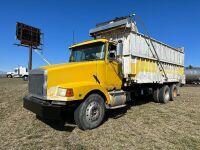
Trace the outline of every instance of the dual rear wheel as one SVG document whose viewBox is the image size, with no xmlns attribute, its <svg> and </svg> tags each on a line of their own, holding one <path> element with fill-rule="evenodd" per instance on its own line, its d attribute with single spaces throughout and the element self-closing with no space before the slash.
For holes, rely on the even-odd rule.
<svg viewBox="0 0 200 150">
<path fill-rule="evenodd" d="M 155 101 L 155 102 L 166 103 L 170 101 L 170 100 L 173 101 L 176 99 L 178 90 L 176 84 L 173 84 L 169 86 L 168 85 L 164 85 L 160 88 L 158 88 L 158 87 L 154 89 L 153 93 L 153 97 Z"/>
</svg>

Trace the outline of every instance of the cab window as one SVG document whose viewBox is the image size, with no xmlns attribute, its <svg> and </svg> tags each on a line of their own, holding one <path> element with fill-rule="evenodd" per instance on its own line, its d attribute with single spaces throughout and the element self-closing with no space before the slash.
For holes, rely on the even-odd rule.
<svg viewBox="0 0 200 150">
<path fill-rule="evenodd" d="M 111 60 L 115 59 L 116 57 L 116 47 L 113 43 L 109 43 L 108 50 L 108 59 Z"/>
</svg>

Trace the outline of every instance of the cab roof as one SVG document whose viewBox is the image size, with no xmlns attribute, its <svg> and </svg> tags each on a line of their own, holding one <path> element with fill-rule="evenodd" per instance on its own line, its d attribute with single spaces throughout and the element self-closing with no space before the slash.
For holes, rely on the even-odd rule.
<svg viewBox="0 0 200 150">
<path fill-rule="evenodd" d="M 106 39 L 97 39 L 95 40 L 91 40 L 82 42 L 71 46 L 68 48 L 70 49 L 84 45 L 95 43 L 99 42 L 103 42 L 104 43 L 109 41 Z"/>
</svg>

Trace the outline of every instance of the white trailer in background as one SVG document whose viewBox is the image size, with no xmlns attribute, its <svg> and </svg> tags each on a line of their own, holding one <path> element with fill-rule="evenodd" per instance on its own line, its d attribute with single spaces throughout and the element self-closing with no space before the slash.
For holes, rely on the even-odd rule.
<svg viewBox="0 0 200 150">
<path fill-rule="evenodd" d="M 14 71 L 10 72 L 7 72 L 7 78 L 23 78 L 25 80 L 29 79 L 28 78 L 28 71 L 26 67 L 18 66 L 20 67 L 15 68 Z"/>
</svg>

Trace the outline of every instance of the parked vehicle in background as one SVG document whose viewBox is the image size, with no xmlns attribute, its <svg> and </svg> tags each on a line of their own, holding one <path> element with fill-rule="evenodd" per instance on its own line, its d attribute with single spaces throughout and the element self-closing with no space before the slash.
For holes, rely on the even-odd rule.
<svg viewBox="0 0 200 150">
<path fill-rule="evenodd" d="M 13 72 L 7 72 L 6 75 L 7 73 L 7 78 L 23 78 L 25 80 L 29 79 L 28 78 L 28 71 L 26 67 L 18 66 L 20 67 L 15 68 Z"/>
<path fill-rule="evenodd" d="M 189 84 L 200 84 L 200 68 L 198 67 L 186 67 L 185 69 L 186 83 Z"/>
<path fill-rule="evenodd" d="M 184 68 L 184 49 L 180 48 L 175 48 L 140 33 L 138 31 L 135 23 L 130 16 L 118 18 L 96 25 L 96 28 L 90 30 L 90 35 L 95 39 L 70 46 L 70 61 L 69 63 L 46 66 L 29 71 L 29 94 L 24 99 L 24 107 L 29 110 L 44 118 L 51 119 L 62 119 L 63 115 L 62 113 L 65 109 L 73 107 L 75 109 L 74 114 L 75 123 L 83 130 L 97 128 L 102 122 L 104 118 L 106 109 L 114 109 L 126 106 L 130 101 L 134 101 L 134 95 L 143 94 L 151 94 L 156 102 L 165 103 L 175 100 L 179 90 L 179 85 L 185 83 Z"/>
</svg>

